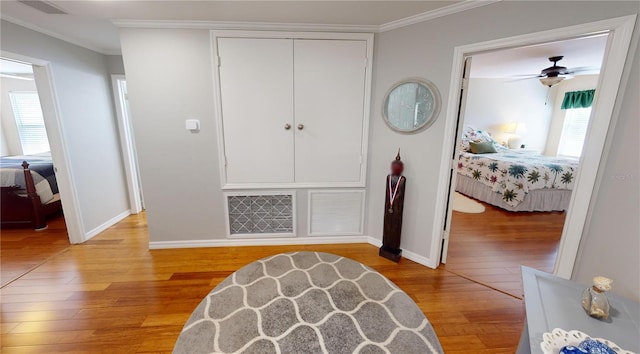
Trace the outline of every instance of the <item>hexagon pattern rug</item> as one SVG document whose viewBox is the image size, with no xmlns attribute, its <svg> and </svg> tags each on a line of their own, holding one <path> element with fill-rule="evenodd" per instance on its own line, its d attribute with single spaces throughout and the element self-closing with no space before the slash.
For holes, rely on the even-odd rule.
<svg viewBox="0 0 640 354">
<path fill-rule="evenodd" d="M 184 326 L 174 349 L 174 353 L 405 353 L 442 353 L 442 348 L 431 325 L 411 298 L 385 277 L 371 268 L 349 259 L 331 254 L 311 252 L 296 252 L 277 255 L 256 261 L 242 268 L 228 277 L 203 299 Z"/>
</svg>

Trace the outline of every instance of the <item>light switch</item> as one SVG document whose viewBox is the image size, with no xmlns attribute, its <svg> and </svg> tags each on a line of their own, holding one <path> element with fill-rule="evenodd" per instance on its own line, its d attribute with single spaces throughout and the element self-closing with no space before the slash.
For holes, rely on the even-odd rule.
<svg viewBox="0 0 640 354">
<path fill-rule="evenodd" d="M 187 130 L 189 130 L 193 132 L 196 132 L 200 130 L 200 121 L 196 119 L 187 119 L 185 122 L 185 126 Z"/>
</svg>

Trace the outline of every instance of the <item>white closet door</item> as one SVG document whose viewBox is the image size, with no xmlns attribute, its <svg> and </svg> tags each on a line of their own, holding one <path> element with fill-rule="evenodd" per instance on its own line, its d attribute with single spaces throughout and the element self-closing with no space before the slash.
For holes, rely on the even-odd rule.
<svg viewBox="0 0 640 354">
<path fill-rule="evenodd" d="M 294 40 L 295 117 L 296 129 L 295 180 L 299 183 L 346 182 L 357 182 L 361 180 L 361 162 L 365 90 L 366 42 L 351 40 Z M 297 129 L 303 124 L 302 130 Z"/>
<path fill-rule="evenodd" d="M 219 38 L 217 42 L 218 48 L 224 139 L 226 162 L 227 183 L 273 183 L 294 181 L 293 75 L 293 39 L 283 39 Z M 285 130 L 287 124 L 292 127 Z"/>
</svg>

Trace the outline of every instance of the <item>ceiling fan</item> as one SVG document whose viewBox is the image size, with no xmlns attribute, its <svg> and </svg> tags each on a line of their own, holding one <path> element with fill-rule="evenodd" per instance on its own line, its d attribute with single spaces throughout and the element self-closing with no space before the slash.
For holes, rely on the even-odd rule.
<svg viewBox="0 0 640 354">
<path fill-rule="evenodd" d="M 560 82 L 576 73 L 580 72 L 591 71 L 597 70 L 597 68 L 591 67 L 578 67 L 570 69 L 566 67 L 558 65 L 558 62 L 562 60 L 565 56 L 553 56 L 548 58 L 549 61 L 553 63 L 553 65 L 542 70 L 540 74 L 522 75 L 517 75 L 525 77 L 522 79 L 527 79 L 538 78 L 543 85 L 550 87 L 554 86 L 560 83 Z"/>
</svg>

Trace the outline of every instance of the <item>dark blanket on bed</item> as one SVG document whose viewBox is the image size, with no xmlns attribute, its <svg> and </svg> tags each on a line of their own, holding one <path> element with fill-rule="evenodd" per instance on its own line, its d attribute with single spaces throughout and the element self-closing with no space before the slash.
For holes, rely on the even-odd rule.
<svg viewBox="0 0 640 354">
<path fill-rule="evenodd" d="M 29 169 L 39 174 L 49 182 L 53 194 L 59 193 L 56 177 L 54 171 L 53 163 L 50 157 L 30 156 L 8 156 L 6 157 L 0 157 L 0 168 L 22 169 L 21 163 L 26 160 L 29 164 Z"/>
</svg>

